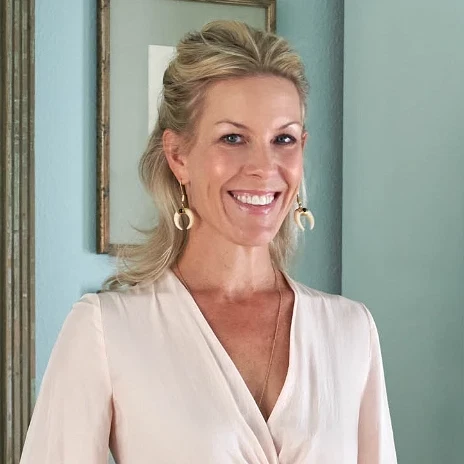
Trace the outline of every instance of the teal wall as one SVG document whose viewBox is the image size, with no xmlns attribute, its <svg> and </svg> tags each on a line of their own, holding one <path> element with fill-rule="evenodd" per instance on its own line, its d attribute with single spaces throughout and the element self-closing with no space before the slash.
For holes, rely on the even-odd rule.
<svg viewBox="0 0 464 464">
<path fill-rule="evenodd" d="M 310 137 L 307 144 L 305 170 L 309 201 L 308 206 L 314 214 L 316 225 L 313 231 L 306 230 L 303 243 L 296 258 L 295 276 L 301 281 L 315 288 L 334 293 L 340 293 L 341 287 L 342 179 L 342 121 L 343 97 L 343 0 L 314 1 L 310 0 L 278 0 L 277 17 L 277 28 L 279 33 L 289 39 L 303 58 L 310 83 L 309 109 L 306 123 Z"/>
<path fill-rule="evenodd" d="M 343 193 L 343 266 L 342 289 L 345 295 L 362 300 L 369 306 L 379 326 L 399 462 L 403 464 L 460 464 L 464 462 L 464 162 L 464 51 L 464 2 L 460 0 L 401 0 L 377 1 L 346 0 L 345 5 L 345 69 Z"/>
<path fill-rule="evenodd" d="M 96 166 L 95 159 L 96 134 L 95 125 L 96 59 L 95 28 L 96 12 L 93 0 L 41 0 L 36 2 L 36 81 L 35 146 L 36 168 L 36 341 L 37 376 L 36 385 L 39 389 L 48 358 L 64 319 L 73 304 L 84 292 L 97 290 L 105 276 L 111 271 L 110 260 L 105 256 L 95 254 L 96 242 L 95 234 L 96 226 Z"/>
</svg>

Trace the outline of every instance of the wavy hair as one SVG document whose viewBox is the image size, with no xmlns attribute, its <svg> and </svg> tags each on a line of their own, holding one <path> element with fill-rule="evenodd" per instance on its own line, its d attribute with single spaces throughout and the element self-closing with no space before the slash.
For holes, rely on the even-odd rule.
<svg viewBox="0 0 464 464">
<path fill-rule="evenodd" d="M 145 235 L 145 239 L 141 244 L 120 246 L 117 253 L 117 271 L 103 282 L 101 291 L 121 290 L 139 283 L 143 284 L 152 282 L 159 278 L 167 268 L 172 266 L 182 254 L 188 239 L 188 232 L 178 230 L 173 223 L 173 214 L 179 206 L 179 185 L 166 160 L 162 139 L 164 130 L 169 128 L 181 134 L 189 134 L 193 140 L 195 123 L 201 115 L 205 95 L 209 84 L 219 80 L 260 75 L 271 75 L 285 78 L 293 82 L 299 94 L 303 115 L 306 111 L 306 100 L 309 89 L 302 60 L 285 39 L 272 33 L 256 29 L 241 22 L 219 20 L 208 23 L 199 31 L 188 32 L 176 46 L 176 53 L 164 73 L 162 90 L 158 106 L 158 119 L 139 163 L 139 176 L 145 188 L 153 199 L 158 213 L 158 221 L 155 227 L 149 230 L 137 230 Z M 297 228 L 288 214 L 270 245 L 271 258 L 276 269 L 285 269 L 295 249 L 297 237 Z M 304 202 L 307 197 L 303 178 L 300 194 Z"/>
</svg>

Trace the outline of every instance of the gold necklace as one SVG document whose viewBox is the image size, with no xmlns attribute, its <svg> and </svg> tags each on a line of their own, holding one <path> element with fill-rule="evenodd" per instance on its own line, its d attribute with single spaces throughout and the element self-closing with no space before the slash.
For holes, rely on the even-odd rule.
<svg viewBox="0 0 464 464">
<path fill-rule="evenodd" d="M 272 346 L 270 357 L 265 378 L 263 387 L 258 404 L 259 409 L 261 409 L 261 405 L 268 382 L 270 372 L 274 355 L 275 347 L 279 325 L 281 312 L 282 300 L 282 293 L 275 268 L 273 266 L 275 277 L 275 282 L 279 292 L 279 302 L 277 318 L 275 331 Z M 189 287 L 186 283 L 180 270 L 178 263 L 176 261 L 176 268 L 179 274 L 180 279 L 182 283 L 187 290 L 190 294 L 195 302 L 196 304 L 196 301 Z M 198 308 L 200 306 L 197 304 Z"/>
</svg>

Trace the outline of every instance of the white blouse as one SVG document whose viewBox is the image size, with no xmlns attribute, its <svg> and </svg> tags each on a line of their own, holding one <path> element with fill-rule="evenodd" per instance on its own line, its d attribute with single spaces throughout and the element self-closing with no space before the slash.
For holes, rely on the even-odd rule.
<svg viewBox="0 0 464 464">
<path fill-rule="evenodd" d="M 362 303 L 309 288 L 286 277 L 295 294 L 291 326 L 289 367 L 284 385 L 269 419 L 265 420 L 239 372 L 188 292 L 172 271 L 168 270 L 155 284 L 134 286 L 126 292 L 87 293 L 72 306 L 53 349 L 36 404 L 20 464 L 102 464 L 107 462 L 109 445 L 118 464 L 375 464 L 393 464 L 397 462 L 386 391 L 378 334 L 371 314 Z"/>
</svg>

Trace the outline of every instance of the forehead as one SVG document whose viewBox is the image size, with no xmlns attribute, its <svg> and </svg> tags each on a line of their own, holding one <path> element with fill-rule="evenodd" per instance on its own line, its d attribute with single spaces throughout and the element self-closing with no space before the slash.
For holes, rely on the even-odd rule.
<svg viewBox="0 0 464 464">
<path fill-rule="evenodd" d="M 202 118 L 204 123 L 214 123 L 218 118 L 229 119 L 243 123 L 257 121 L 265 123 L 281 120 L 285 122 L 290 118 L 302 122 L 302 104 L 296 86 L 290 80 L 275 76 L 254 76 L 243 78 L 235 78 L 216 82 L 210 85 L 206 91 Z"/>
</svg>

